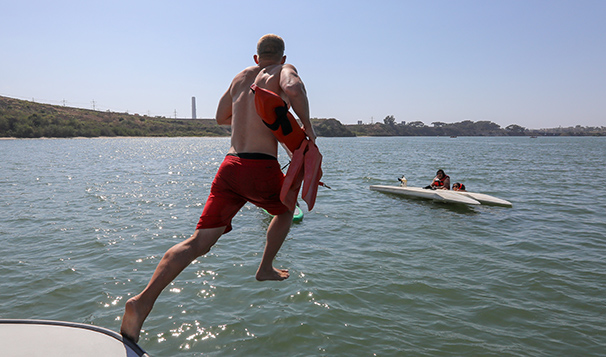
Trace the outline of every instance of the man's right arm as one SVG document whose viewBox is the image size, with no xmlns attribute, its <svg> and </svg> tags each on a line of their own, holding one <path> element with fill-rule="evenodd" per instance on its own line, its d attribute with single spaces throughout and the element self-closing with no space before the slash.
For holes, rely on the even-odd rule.
<svg viewBox="0 0 606 357">
<path fill-rule="evenodd" d="M 217 124 L 222 125 L 231 125 L 232 113 L 232 105 L 231 86 L 224 94 L 219 101 L 216 114 L 216 118 Z"/>
</svg>

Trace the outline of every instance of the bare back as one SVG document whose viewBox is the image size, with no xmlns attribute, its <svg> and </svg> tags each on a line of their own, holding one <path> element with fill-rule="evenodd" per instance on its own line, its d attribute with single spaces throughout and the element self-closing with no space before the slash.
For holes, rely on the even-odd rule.
<svg viewBox="0 0 606 357">
<path fill-rule="evenodd" d="M 284 98 L 280 85 L 280 75 L 283 65 L 277 64 L 265 67 L 253 66 L 247 68 L 235 76 L 229 89 L 221 99 L 217 116 L 218 124 L 231 124 L 232 128 L 230 153 L 263 153 L 277 157 L 277 141 L 271 132 L 265 125 L 256 112 L 254 102 L 254 94 L 249 87 L 254 83 L 261 87 L 279 94 Z M 220 111 L 222 106 L 231 106 L 231 113 L 230 122 L 220 122 Z"/>
</svg>

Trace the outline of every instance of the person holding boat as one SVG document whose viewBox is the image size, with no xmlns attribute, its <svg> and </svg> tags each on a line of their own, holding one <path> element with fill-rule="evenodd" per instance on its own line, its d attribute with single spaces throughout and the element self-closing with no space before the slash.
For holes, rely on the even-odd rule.
<svg viewBox="0 0 606 357">
<path fill-rule="evenodd" d="M 122 335 L 137 342 L 142 325 L 163 289 L 169 284 L 195 259 L 207 253 L 222 235 L 230 231 L 232 219 L 247 201 L 264 209 L 274 216 L 267 230 L 265 249 L 256 276 L 256 280 L 283 280 L 289 277 L 288 270 L 273 268 L 273 261 L 288 234 L 293 218 L 293 211 L 281 201 L 280 193 L 285 179 L 277 159 L 278 150 L 276 137 L 264 123 L 255 108 L 255 93 L 251 91 L 251 85 L 274 92 L 288 102 L 303 124 L 306 139 L 315 144 L 316 137 L 309 118 L 309 105 L 305 87 L 294 66 L 285 63 L 284 42 L 278 35 L 264 35 L 257 44 L 257 54 L 253 57 L 256 65 L 245 69 L 235 76 L 229 88 L 221 98 L 217 107 L 216 122 L 221 125 L 231 125 L 231 146 L 213 181 L 203 212 L 192 236 L 169 249 L 162 258 L 148 284 L 142 292 L 127 301 L 120 330 Z"/>
<path fill-rule="evenodd" d="M 427 189 L 440 189 L 449 190 L 450 188 L 450 177 L 447 175 L 445 173 L 441 168 L 437 172 L 435 177 L 430 185 L 425 187 Z"/>
</svg>

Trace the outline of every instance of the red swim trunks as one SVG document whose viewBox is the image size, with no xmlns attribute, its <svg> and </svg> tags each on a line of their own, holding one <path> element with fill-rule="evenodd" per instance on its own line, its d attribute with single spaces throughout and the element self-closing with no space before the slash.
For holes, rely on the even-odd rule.
<svg viewBox="0 0 606 357">
<path fill-rule="evenodd" d="M 264 209 L 272 215 L 277 215 L 287 212 L 288 208 L 280 201 L 280 192 L 284 177 L 277 159 L 265 154 L 241 154 L 237 156 L 228 153 L 221 165 L 212 183 L 211 190 L 196 229 L 226 227 L 224 234 L 232 230 L 231 220 L 243 206 L 246 202 L 250 202 Z M 250 156 L 255 159 L 245 158 Z"/>
</svg>

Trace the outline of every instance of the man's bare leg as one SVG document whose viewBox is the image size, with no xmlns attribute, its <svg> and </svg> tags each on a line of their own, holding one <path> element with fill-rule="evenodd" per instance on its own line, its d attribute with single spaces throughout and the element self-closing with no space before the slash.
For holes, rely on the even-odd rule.
<svg viewBox="0 0 606 357">
<path fill-rule="evenodd" d="M 171 247 L 165 254 L 158 265 L 150 281 L 145 289 L 139 294 L 128 300 L 126 303 L 120 331 L 122 335 L 136 342 L 138 341 L 141 328 L 144 321 L 150 312 L 156 300 L 164 288 L 169 284 L 196 258 L 207 253 L 216 242 L 225 230 L 225 226 L 224 227 L 196 230 L 190 238 Z"/>
<path fill-rule="evenodd" d="M 260 281 L 269 280 L 283 280 L 288 278 L 289 276 L 288 270 L 277 269 L 273 267 L 273 261 L 288 233 L 292 222 L 293 212 L 289 211 L 283 214 L 275 216 L 270 223 L 267 233 L 267 239 L 265 248 L 261 263 L 256 274 L 256 279 Z"/>
</svg>

